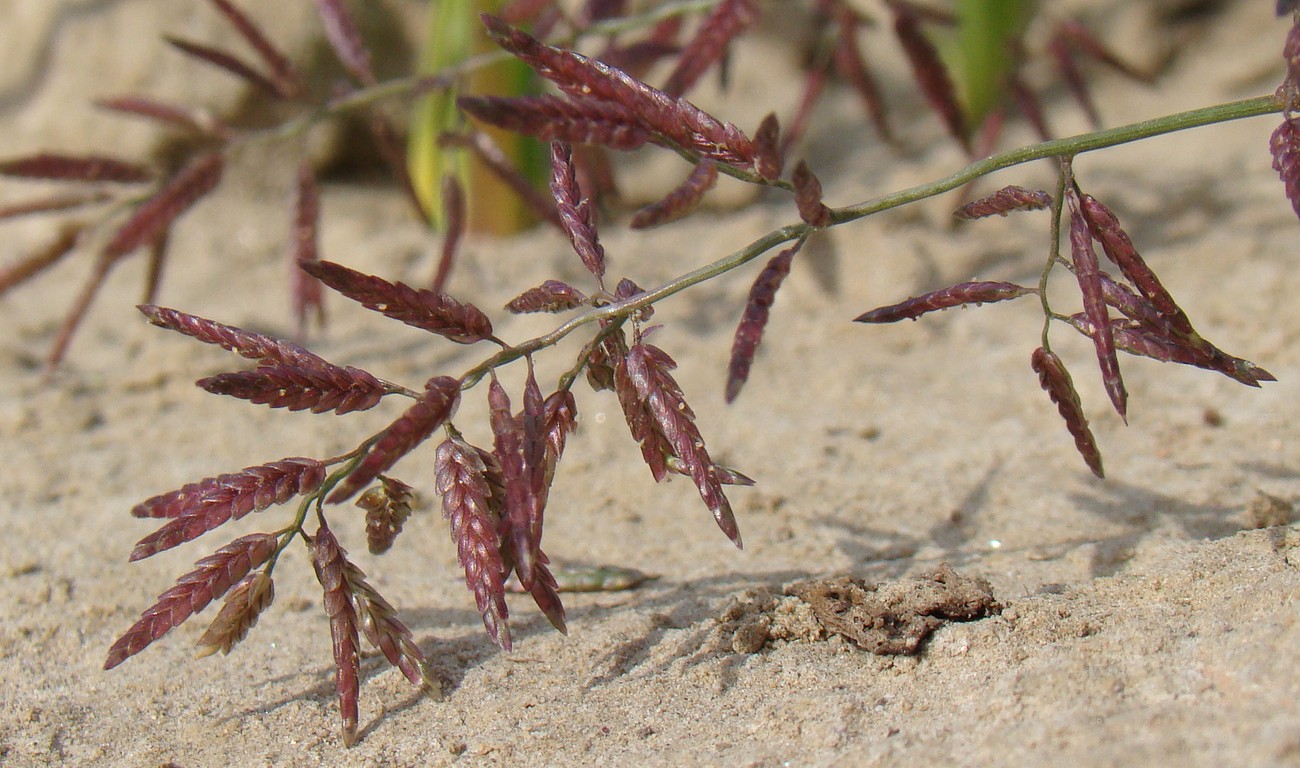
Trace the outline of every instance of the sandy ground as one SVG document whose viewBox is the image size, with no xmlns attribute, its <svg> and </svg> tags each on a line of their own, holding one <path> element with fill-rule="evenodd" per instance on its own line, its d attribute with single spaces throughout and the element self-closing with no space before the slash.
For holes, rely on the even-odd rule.
<svg viewBox="0 0 1300 768">
<path fill-rule="evenodd" d="M 1297 222 L 1268 163 L 1269 117 L 1082 158 L 1076 167 L 1083 187 L 1111 205 L 1205 336 L 1271 370 L 1280 381 L 1252 391 L 1216 374 L 1126 359 L 1131 425 L 1107 411 L 1087 342 L 1056 331 L 1105 453 L 1108 480 L 1091 478 L 1028 365 L 1041 320 L 1032 301 L 958 311 L 897 327 L 871 328 L 847 322 L 863 310 L 966 278 L 1034 280 L 1044 252 L 1046 219 L 1027 216 L 950 229 L 944 200 L 835 230 L 838 258 L 800 261 L 782 292 L 750 386 L 731 408 L 721 398 L 731 333 L 755 266 L 660 305 L 657 342 L 671 353 L 713 453 L 760 481 L 732 494 L 747 547 L 737 552 L 717 530 L 687 482 L 654 486 L 609 394 L 578 389 L 581 423 L 552 492 L 545 547 L 560 562 L 632 566 L 660 577 L 633 591 L 566 595 L 570 634 L 561 637 L 522 599 L 512 599 L 515 652 L 503 655 L 486 639 L 437 512 L 420 513 L 387 556 L 367 555 L 360 513 L 339 507 L 331 518 L 346 548 L 406 619 L 444 688 L 442 700 L 420 694 L 377 656 L 363 661 L 362 740 L 348 752 L 340 745 L 327 619 L 304 553 L 293 547 L 277 572 L 277 602 L 232 656 L 192 660 L 204 616 L 109 673 L 101 670 L 107 647 L 190 564 L 237 534 L 281 527 L 293 510 L 275 507 L 176 551 L 129 566 L 125 555 L 152 527 L 127 514 L 134 502 L 194 480 L 291 455 L 337 455 L 394 418 L 400 404 L 340 418 L 273 411 L 203 394 L 191 381 L 239 365 L 237 358 L 147 326 L 135 311 L 143 265 L 129 262 L 116 272 L 73 347 L 69 364 L 46 384 L 37 369 L 89 261 L 74 261 L 0 301 L 0 430 L 6 455 L 0 479 L 0 678 L 0 762 L 7 765 L 895 765 L 1300 765 L 1299 530 L 1257 512 L 1262 493 L 1279 498 L 1282 521 L 1300 495 L 1300 308 L 1293 299 Z M 287 334 L 280 182 L 247 159 L 223 190 L 178 229 L 163 303 L 267 333 Z M 843 639 L 806 632 L 760 644 L 754 626 L 788 626 L 787 583 L 846 574 L 873 582 L 924 574 L 944 563 L 991 584 L 1001 615 L 939 627 L 915 657 L 871 655 Z M 1100 76 L 1104 115 L 1113 125 L 1217 100 L 1269 93 L 1281 79 L 1284 26 L 1253 0 L 1168 31 L 1180 51 L 1154 90 Z M 907 162 L 870 140 L 853 101 L 840 93 L 806 152 L 838 205 L 947 173 L 962 161 L 917 106 L 903 108 Z M 388 190 L 337 184 L 327 189 L 323 248 L 328 257 L 396 279 L 426 280 L 437 246 Z M 651 286 L 732 250 L 793 217 L 788 201 L 776 197 L 738 213 L 708 213 L 647 235 L 604 226 L 612 272 Z M 470 368 L 479 357 L 336 300 L 320 354 L 410 385 Z M 548 276 L 582 281 L 581 268 L 559 235 L 537 232 L 506 241 L 471 240 L 452 288 L 461 297 L 492 308 Z M 745 73 L 719 110 L 748 126 L 758 88 L 787 103 L 796 86 Z M 20 99 L 3 117 L 18 151 L 43 144 L 33 114 L 44 102 Z M 49 234 L 45 222 L 6 226 L 0 259 L 15 259 Z M 432 487 L 432 446 L 421 448 L 394 473 L 428 493 Z M 472 440 L 487 441 L 481 392 L 471 392 L 456 421 Z M 547 319 L 501 317 L 497 332 L 515 341 L 548 329 Z M 571 342 L 541 360 L 542 381 L 555 379 L 577 349 Z M 999 183 L 1048 184 L 1048 168 L 1028 167 L 1001 173 Z M 1154 33 L 1112 21 L 1119 44 L 1137 50 Z M 1075 109 L 1061 104 L 1059 131 L 1083 129 Z M 907 83 L 892 78 L 893 97 L 906 101 Z"/>
</svg>

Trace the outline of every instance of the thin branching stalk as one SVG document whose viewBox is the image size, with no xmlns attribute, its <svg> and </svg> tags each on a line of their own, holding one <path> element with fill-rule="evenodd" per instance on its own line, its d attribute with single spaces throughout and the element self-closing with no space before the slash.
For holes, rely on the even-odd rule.
<svg viewBox="0 0 1300 768">
<path fill-rule="evenodd" d="M 1038 160 L 1069 157 L 1199 127 L 1279 113 L 1286 107 L 1278 97 L 1270 95 L 1221 104 L 1144 121 L 1115 128 L 1037 143 L 979 160 L 946 177 L 857 204 L 831 209 L 831 227 L 840 225 L 911 204 L 957 189 L 983 176 Z M 732 253 L 628 299 L 593 308 L 571 318 L 550 332 L 502 349 L 462 375 L 463 388 L 471 388 L 492 370 L 556 344 L 571 333 L 589 324 L 628 317 L 662 300 L 743 266 L 781 244 L 807 236 L 812 228 L 802 221 L 774 230 Z M 1059 214 L 1053 209 L 1054 220 L 1059 220 Z M 1059 232 L 1053 232 L 1054 243 Z"/>
</svg>

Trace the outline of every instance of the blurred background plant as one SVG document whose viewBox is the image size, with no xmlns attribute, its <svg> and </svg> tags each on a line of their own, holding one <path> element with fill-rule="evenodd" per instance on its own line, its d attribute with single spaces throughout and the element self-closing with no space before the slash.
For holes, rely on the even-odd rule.
<svg viewBox="0 0 1300 768">
<path fill-rule="evenodd" d="M 543 0 L 436 0 L 395 13 L 367 3 L 311 0 L 330 55 L 302 58 L 279 43 L 284 30 L 263 28 L 260 11 L 245 11 L 230 0 L 207 0 L 235 41 L 167 36 L 169 46 L 192 62 L 243 83 L 248 93 L 232 114 L 145 93 L 114 94 L 97 102 L 103 109 L 165 127 L 167 140 L 151 160 L 139 161 L 109 152 L 39 152 L 0 161 L 0 175 L 76 188 L 0 207 L 0 221 L 39 214 L 64 216 L 56 237 L 24 258 L 0 266 L 0 296 L 74 254 L 87 252 L 93 260 L 84 287 L 50 345 L 46 368 L 57 366 L 110 271 L 124 259 L 146 252 L 150 263 L 143 300 L 156 298 L 169 256 L 171 225 L 221 184 L 233 154 L 253 145 L 274 143 L 299 157 L 287 252 L 290 263 L 316 259 L 320 176 L 329 168 L 364 162 L 385 165 L 423 218 L 440 234 L 441 249 L 428 284 L 438 293 L 449 285 L 462 233 L 511 234 L 540 221 L 561 225 L 547 194 L 546 125 L 524 130 L 488 113 L 469 118 L 457 99 L 490 93 L 490 99 L 551 98 L 528 66 L 491 46 L 478 17 L 494 13 L 540 39 L 580 49 L 688 98 L 710 67 L 725 92 L 732 44 L 777 5 L 814 27 L 814 50 L 805 56 L 805 89 L 796 103 L 770 105 L 783 118 L 782 153 L 797 147 L 832 78 L 856 90 L 878 135 L 891 140 L 890 107 L 882 95 L 899 89 L 881 88 L 861 41 L 891 35 L 907 57 L 919 89 L 954 139 L 975 157 L 995 149 L 1007 114 L 1018 111 L 1043 139 L 1052 135 L 1043 106 L 1020 74 L 1028 60 L 1047 58 L 1095 124 L 1101 119 L 1087 92 L 1081 66 L 1089 58 L 1140 77 L 1075 21 L 1056 22 L 1046 49 L 1030 53 L 1024 41 L 1042 6 L 1030 0 L 957 0 L 945 6 L 892 0 L 868 4 L 839 0 L 768 4 L 753 0 L 586 0 L 575 5 Z M 620 214 L 616 173 L 628 170 L 611 160 L 609 149 L 575 141 L 575 164 L 597 211 Z M 325 318 L 318 284 L 295 269 L 288 300 L 301 339 Z M 320 126 L 342 127 L 344 135 L 328 162 L 312 149 Z M 779 31 L 782 43 L 796 45 L 805 38 Z M 642 178 L 632 185 L 663 187 L 659 180 Z M 419 55 L 408 55 L 407 40 L 414 40 Z"/>
</svg>

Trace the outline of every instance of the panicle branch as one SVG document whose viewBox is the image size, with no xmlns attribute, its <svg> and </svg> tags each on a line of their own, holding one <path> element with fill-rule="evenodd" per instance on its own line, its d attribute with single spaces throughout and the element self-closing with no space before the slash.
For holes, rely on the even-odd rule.
<svg viewBox="0 0 1300 768">
<path fill-rule="evenodd" d="M 540 549 L 540 527 L 542 511 L 541 500 L 533 481 L 535 450 L 530 441 L 536 436 L 528 434 L 530 425 L 535 419 L 535 414 L 517 418 L 512 414 L 510 398 L 494 375 L 489 383 L 488 398 L 491 425 L 494 437 L 493 453 L 499 463 L 504 481 L 505 491 L 502 527 L 509 532 L 509 543 L 521 584 L 525 590 L 531 590 L 536 576 L 535 566 Z"/>
<path fill-rule="evenodd" d="M 359 624 L 353 589 L 346 576 L 349 564 L 346 554 L 322 517 L 317 533 L 310 541 L 310 550 L 313 567 L 324 592 L 324 607 L 330 623 L 336 672 L 336 691 L 342 723 L 342 736 L 345 746 L 351 746 L 355 742 L 359 715 L 359 675 L 360 669 Z"/>
<path fill-rule="evenodd" d="M 227 593 L 223 607 L 196 644 L 198 657 L 202 658 L 218 652 L 228 654 L 248 633 L 256 624 L 261 614 L 274 601 L 274 582 L 266 570 L 248 575 Z"/>
<path fill-rule="evenodd" d="M 137 307 L 153 325 L 176 331 L 205 343 L 216 345 L 245 357 L 267 364 L 278 364 L 322 371 L 332 365 L 299 345 L 172 309 L 149 304 L 144 304 Z"/>
<path fill-rule="evenodd" d="M 406 412 L 373 438 L 358 464 L 334 489 L 326 500 L 331 503 L 338 503 L 349 498 L 389 469 L 431 435 L 435 430 L 452 416 L 459 403 L 460 393 L 460 380 L 445 376 L 435 376 L 426 382 L 425 391 Z"/>
<path fill-rule="evenodd" d="M 277 94 L 283 98 L 292 98 L 302 95 L 306 87 L 301 75 L 282 50 L 267 38 L 258 25 L 228 0 L 211 0 L 212 3 L 237 31 L 253 48 L 271 71 L 271 80 L 275 84 Z"/>
<path fill-rule="evenodd" d="M 602 285 L 605 271 L 605 252 L 598 239 L 593 211 L 589 199 L 582 197 L 573 163 L 571 146 L 561 142 L 552 142 L 550 148 L 552 173 L 550 188 L 564 228 L 576 252 L 584 265 Z"/>
<path fill-rule="evenodd" d="M 708 69 L 726 55 L 730 41 L 756 22 L 760 14 L 758 0 L 721 0 L 703 21 L 693 37 L 682 50 L 676 66 L 662 90 L 670 96 L 679 97 L 691 88 Z"/>
<path fill-rule="evenodd" d="M 1037 292 L 1033 289 L 1011 283 L 996 281 L 974 281 L 959 284 L 910 298 L 900 303 L 875 309 L 858 316 L 853 321 L 865 323 L 890 323 L 908 319 L 914 320 L 924 314 L 953 307 L 1004 301 Z"/>
<path fill-rule="evenodd" d="M 356 505 L 366 511 L 366 526 L 369 551 L 373 554 L 381 554 L 389 550 L 403 528 L 406 521 L 412 513 L 416 497 L 415 490 L 410 486 L 394 478 L 380 476 L 380 486 L 373 487 L 358 497 Z"/>
<path fill-rule="evenodd" d="M 1070 238 L 1072 262 L 1083 300 L 1085 312 L 1089 320 L 1097 330 L 1093 338 L 1104 386 L 1118 414 L 1126 420 L 1127 393 L 1121 377 L 1108 312 L 1104 298 L 1098 261 L 1093 245 L 1092 235 L 1081 211 L 1078 192 L 1072 188 L 1067 190 L 1066 197 L 1070 212 Z"/>
<path fill-rule="evenodd" d="M 1040 347 L 1034 351 L 1031 360 L 1032 369 L 1038 374 L 1041 386 L 1057 406 L 1058 410 L 1075 442 L 1076 448 L 1093 474 L 1100 478 L 1104 478 L 1102 459 L 1084 413 L 1077 391 L 1069 374 L 1063 363 L 1055 353 Z"/>
<path fill-rule="evenodd" d="M 198 380 L 197 385 L 210 393 L 235 397 L 275 408 L 286 408 L 291 411 L 309 410 L 313 413 L 332 411 L 337 415 L 371 408 L 392 391 L 367 371 L 350 366 L 342 367 L 329 364 L 319 367 L 310 367 L 273 363 L 262 365 L 251 371 L 227 372 Z"/>
<path fill-rule="evenodd" d="M 137 653 L 205 607 L 214 599 L 223 595 L 250 571 L 265 562 L 276 549 L 277 538 L 274 534 L 260 533 L 242 537 L 220 548 L 213 554 L 198 561 L 194 570 L 179 578 L 176 585 L 159 596 L 158 601 L 110 648 L 104 669 L 111 669 Z"/>
<path fill-rule="evenodd" d="M 595 101 L 611 103 L 625 108 L 635 123 L 650 133 L 654 142 L 678 148 L 740 168 L 753 168 L 754 148 L 749 138 L 735 126 L 718 120 L 686 101 L 651 87 L 623 71 L 573 51 L 550 46 L 492 16 L 484 15 L 482 19 L 491 37 L 504 49 L 521 59 L 543 77 L 553 82 L 576 103 Z"/>
<path fill-rule="evenodd" d="M 274 80 L 264 75 L 239 57 L 215 47 L 173 36 L 165 36 L 166 42 L 181 53 L 222 70 L 240 79 L 273 97 L 284 97 L 281 86 Z"/>
<path fill-rule="evenodd" d="M 180 489 L 153 497 L 135 506 L 131 511 L 134 517 L 170 519 L 167 524 L 138 542 L 130 557 L 131 561 L 139 560 L 191 540 L 227 522 L 287 501 L 295 496 L 312 494 L 325 480 L 325 465 L 315 459 L 295 457 L 247 468 L 239 472 L 224 474 L 184 486 Z"/>
<path fill-rule="evenodd" d="M 919 87 L 935 112 L 940 118 L 950 135 L 970 154 L 972 150 L 966 118 L 957 98 L 955 86 L 937 50 L 921 29 L 921 16 L 911 4 L 889 0 L 889 4 L 894 14 L 894 28 L 895 34 L 910 64 Z"/>
<path fill-rule="evenodd" d="M 364 86 L 374 86 L 377 81 L 373 69 L 370 51 L 363 41 L 355 21 L 342 0 L 313 0 L 320 16 L 327 39 L 339 60 L 353 77 Z"/>
<path fill-rule="evenodd" d="M 721 529 L 739 548 L 741 539 L 731 507 L 694 420 L 694 413 L 687 404 L 680 388 L 669 372 L 677 365 L 664 351 L 637 339 L 620 362 L 639 399 L 643 403 L 653 425 L 671 449 L 671 453 L 685 465 L 700 495 Z"/>
<path fill-rule="evenodd" d="M 752 284 L 741 319 L 735 332 L 729 365 L 724 399 L 729 403 L 735 400 L 749 377 L 750 369 L 763 335 L 775 297 L 784 280 L 789 273 L 793 259 L 805 241 L 801 239 L 793 246 L 772 257 Z"/>
<path fill-rule="evenodd" d="M 153 241 L 187 210 L 216 188 L 221 179 L 225 162 L 224 156 L 218 152 L 213 152 L 195 159 L 172 178 L 152 197 L 145 201 L 119 228 L 104 249 L 105 256 L 111 259 L 127 255 L 138 248 Z"/>
<path fill-rule="evenodd" d="M 705 195 L 716 183 L 718 176 L 717 163 L 709 159 L 704 159 L 693 168 L 687 179 L 663 198 L 640 209 L 631 218 L 629 226 L 634 229 L 645 229 L 661 225 L 685 217 L 698 205 Z"/>
<path fill-rule="evenodd" d="M 452 540 L 456 543 L 458 560 L 464 572 L 466 585 L 473 594 L 485 628 L 492 641 L 508 652 L 511 647 L 504 584 L 507 568 L 502 558 L 497 531 L 500 527 L 503 498 L 491 489 L 488 459 L 495 465 L 495 473 L 500 480 L 500 468 L 492 454 L 478 450 L 454 433 L 438 447 L 435 460 L 436 488 L 442 499 L 442 514 L 450 523 Z"/>
<path fill-rule="evenodd" d="M 92 182 L 142 183 L 153 179 L 153 174 L 142 166 L 115 158 L 97 155 L 75 156 L 52 153 L 42 153 L 0 162 L 0 175 L 38 180 Z"/>
<path fill-rule="evenodd" d="M 320 190 L 314 169 L 308 160 L 300 164 L 295 185 L 290 243 L 290 255 L 292 264 L 293 296 L 293 310 L 297 325 L 297 334 L 299 339 L 305 338 L 309 314 L 314 313 L 318 324 L 323 326 L 325 321 L 322 284 L 307 274 L 299 265 L 319 261 L 318 234 L 320 210 Z"/>
<path fill-rule="evenodd" d="M 392 283 L 381 278 L 359 272 L 330 261 L 300 262 L 302 269 L 334 290 L 370 309 L 407 324 L 442 336 L 456 343 L 469 344 L 492 338 L 492 323 L 483 312 L 471 304 L 460 302 L 448 295 L 435 293 L 426 289 L 417 289 L 400 282 Z"/>
</svg>

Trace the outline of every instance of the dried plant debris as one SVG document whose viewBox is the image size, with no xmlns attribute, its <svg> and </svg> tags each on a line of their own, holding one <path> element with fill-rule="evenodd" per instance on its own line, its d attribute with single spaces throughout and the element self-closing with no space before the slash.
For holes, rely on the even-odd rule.
<svg viewBox="0 0 1300 768">
<path fill-rule="evenodd" d="M 868 584 L 862 580 L 846 577 L 796 583 L 788 591 L 811 605 L 814 614 L 828 632 L 841 635 L 863 648 L 879 655 L 910 655 L 918 652 L 923 641 L 946 621 L 972 621 L 1000 613 L 1001 606 L 994 597 L 989 583 L 982 578 L 962 576 L 946 564 L 917 577 L 879 584 Z"/>
<path fill-rule="evenodd" d="M 575 564 L 552 564 L 556 591 L 562 593 L 620 592 L 636 589 L 649 582 L 659 579 L 659 575 L 647 573 L 634 568 L 623 567 L 615 565 L 591 565 Z M 505 584 L 506 592 L 523 593 L 527 591 L 520 584 L 517 578 L 512 576 Z"/>
<path fill-rule="evenodd" d="M 838 636 L 876 655 L 913 655 L 919 653 L 926 638 L 946 622 L 979 620 L 1000 613 L 1002 609 L 986 579 L 961 575 L 945 563 L 934 570 L 917 576 L 875 584 L 848 575 L 798 581 L 786 586 L 784 598 L 774 597 L 762 589 L 748 594 L 729 605 L 720 618 L 724 631 L 730 631 L 732 651 L 743 653 L 756 652 L 771 640 L 812 641 Z"/>
</svg>

